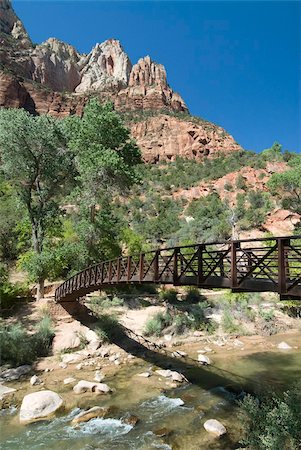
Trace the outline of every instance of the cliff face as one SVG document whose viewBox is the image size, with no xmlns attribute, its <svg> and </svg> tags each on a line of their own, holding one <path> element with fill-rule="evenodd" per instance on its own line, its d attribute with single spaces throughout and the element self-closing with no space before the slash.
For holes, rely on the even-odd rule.
<svg viewBox="0 0 301 450">
<path fill-rule="evenodd" d="M 85 105 L 91 95 L 97 95 L 102 102 L 111 100 L 119 111 L 133 111 L 142 110 L 182 112 L 188 113 L 187 106 L 179 94 L 175 93 L 168 84 L 165 68 L 160 64 L 154 63 L 148 55 L 133 65 L 118 40 L 111 39 L 95 46 L 88 55 L 81 54 L 72 46 L 51 37 L 44 43 L 34 46 L 31 41 L 22 23 L 18 18 L 12 8 L 9 0 L 0 0 L 0 106 L 9 107 L 22 107 L 35 114 L 46 113 L 61 117 L 72 114 L 82 114 Z M 213 125 L 210 132 L 201 124 L 195 124 L 162 114 L 131 126 L 132 133 L 141 147 L 147 161 L 156 161 L 164 159 L 174 159 L 177 155 L 185 157 L 198 158 L 218 152 L 227 152 L 240 149 L 239 145 L 223 130 Z"/>
</svg>

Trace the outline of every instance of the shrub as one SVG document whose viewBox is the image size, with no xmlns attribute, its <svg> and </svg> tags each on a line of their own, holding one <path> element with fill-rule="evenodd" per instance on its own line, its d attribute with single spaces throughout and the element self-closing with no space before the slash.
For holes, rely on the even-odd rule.
<svg viewBox="0 0 301 450">
<path fill-rule="evenodd" d="M 225 310 L 222 317 L 222 327 L 225 332 L 231 334 L 241 333 L 242 330 L 240 326 L 236 324 L 236 323 L 233 317 L 231 310 Z"/>
<path fill-rule="evenodd" d="M 50 349 L 54 334 L 51 324 L 51 321 L 49 317 L 45 316 L 37 325 L 35 333 L 29 334 L 23 326 L 19 324 L 10 325 L 0 324 L 0 351 L 2 363 L 6 363 L 15 366 L 26 364 L 30 364 L 35 361 L 38 357 L 47 355 Z"/>
<path fill-rule="evenodd" d="M 98 319 L 95 329 L 95 331 L 99 337 L 103 342 L 109 342 L 113 336 L 116 336 L 119 332 L 120 334 L 120 329 L 119 324 L 117 319 L 114 315 L 108 314 L 102 314 Z"/>
<path fill-rule="evenodd" d="M 301 386 L 300 382 L 291 389 L 279 395 L 274 394 L 266 396 L 262 399 L 258 399 L 248 395 L 244 399 L 240 404 L 241 410 L 241 416 L 245 433 L 244 437 L 240 443 L 253 450 L 295 450 L 300 449 L 301 441 Z"/>
<path fill-rule="evenodd" d="M 159 297 L 160 299 L 169 303 L 176 303 L 177 301 L 177 291 L 174 289 L 168 289 L 166 290 L 162 290 L 159 295 Z"/>
<path fill-rule="evenodd" d="M 148 336 L 152 335 L 161 336 L 162 332 L 164 329 L 172 324 L 172 318 L 170 314 L 168 313 L 164 313 L 160 312 L 156 314 L 155 314 L 151 319 L 146 322 L 144 334 Z"/>
<path fill-rule="evenodd" d="M 188 303 L 197 303 L 201 301 L 202 297 L 200 293 L 198 288 L 193 287 L 189 287 L 187 292 L 185 296 L 185 301 Z"/>
</svg>

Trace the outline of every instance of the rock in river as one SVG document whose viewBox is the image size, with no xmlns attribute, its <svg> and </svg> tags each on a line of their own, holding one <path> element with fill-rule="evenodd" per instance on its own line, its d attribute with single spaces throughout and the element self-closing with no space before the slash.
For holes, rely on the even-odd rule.
<svg viewBox="0 0 301 450">
<path fill-rule="evenodd" d="M 23 399 L 21 406 L 20 413 L 20 423 L 28 423 L 40 420 L 45 419 L 53 415 L 63 404 L 63 399 L 56 393 L 52 391 L 48 390 L 27 394 Z"/>
<path fill-rule="evenodd" d="M 289 350 L 293 348 L 288 344 L 286 342 L 282 342 L 278 344 L 278 349 L 287 350 Z"/>
<path fill-rule="evenodd" d="M 218 436 L 221 436 L 227 433 L 227 431 L 225 427 L 222 423 L 215 419 L 209 419 L 211 420 L 207 420 L 204 424 L 204 427 L 207 432 L 212 433 Z"/>
<path fill-rule="evenodd" d="M 82 411 L 72 419 L 72 424 L 76 424 L 89 421 L 90 420 L 94 418 L 105 417 L 109 410 L 109 408 L 96 406 L 84 411 Z"/>
</svg>

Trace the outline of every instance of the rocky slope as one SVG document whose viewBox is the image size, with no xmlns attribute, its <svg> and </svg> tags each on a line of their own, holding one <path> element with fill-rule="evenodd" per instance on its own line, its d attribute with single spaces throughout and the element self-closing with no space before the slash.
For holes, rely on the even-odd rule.
<svg viewBox="0 0 301 450">
<path fill-rule="evenodd" d="M 72 114 L 81 115 L 85 105 L 91 95 L 97 95 L 101 101 L 111 100 L 117 109 L 124 112 L 133 111 L 179 112 L 186 113 L 185 117 L 172 117 L 162 114 L 130 124 L 133 136 L 141 147 L 146 161 L 154 162 L 166 159 L 172 160 L 177 156 L 199 158 L 219 152 L 230 152 L 241 148 L 226 131 L 212 124 L 202 123 L 195 124 L 189 116 L 188 109 L 183 99 L 168 84 L 165 68 L 146 56 L 133 65 L 118 40 L 111 39 L 96 45 L 89 54 L 81 54 L 72 46 L 51 37 L 42 44 L 33 45 L 22 23 L 16 15 L 9 0 L 0 0 L 0 106 L 9 107 L 22 107 L 35 114 L 49 114 L 61 117 Z"/>
</svg>

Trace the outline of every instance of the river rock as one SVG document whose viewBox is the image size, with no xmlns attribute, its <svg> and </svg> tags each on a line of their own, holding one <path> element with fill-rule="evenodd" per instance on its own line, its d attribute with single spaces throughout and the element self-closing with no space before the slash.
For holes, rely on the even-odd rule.
<svg viewBox="0 0 301 450">
<path fill-rule="evenodd" d="M 122 422 L 129 425 L 134 426 L 139 422 L 139 418 L 135 415 L 133 414 L 129 414 L 122 418 Z"/>
<path fill-rule="evenodd" d="M 175 371 L 172 371 L 171 374 L 172 381 L 178 382 L 182 382 L 187 381 L 185 377 L 180 373 Z"/>
<path fill-rule="evenodd" d="M 227 433 L 227 431 L 225 427 L 222 423 L 215 419 L 209 419 L 204 423 L 204 427 L 207 432 L 212 433 L 218 436 L 221 436 Z"/>
<path fill-rule="evenodd" d="M 38 377 L 37 375 L 33 375 L 30 380 L 30 384 L 33 386 L 37 385 L 42 384 L 42 382 Z"/>
<path fill-rule="evenodd" d="M 101 345 L 101 341 L 98 335 L 95 331 L 91 330 L 88 330 L 85 335 L 85 337 L 88 342 L 88 348 L 93 351 L 96 351 Z"/>
<path fill-rule="evenodd" d="M 16 392 L 16 389 L 7 387 L 1 384 L 0 385 L 0 400 L 1 400 L 6 396 L 14 392 Z"/>
<path fill-rule="evenodd" d="M 81 380 L 74 386 L 73 390 L 76 394 L 80 394 L 88 391 L 90 392 L 94 392 L 98 394 L 107 393 L 111 392 L 110 388 L 107 384 L 101 383 L 90 382 L 85 380 Z"/>
<path fill-rule="evenodd" d="M 76 379 L 72 377 L 68 377 L 70 378 L 65 378 L 63 382 L 64 382 L 64 385 L 72 384 L 72 383 L 76 382 Z"/>
<path fill-rule="evenodd" d="M 63 399 L 56 393 L 52 391 L 48 390 L 27 394 L 23 399 L 21 406 L 20 413 L 20 423 L 28 423 L 40 420 L 45 419 L 53 415 L 63 404 Z"/>
<path fill-rule="evenodd" d="M 62 331 L 57 333 L 53 340 L 52 347 L 53 353 L 58 353 L 63 350 L 70 349 L 75 349 L 79 347 L 81 343 L 80 338 L 77 332 L 77 331 L 66 329 L 68 330 Z"/>
<path fill-rule="evenodd" d="M 80 362 L 84 359 L 85 355 L 78 353 L 69 353 L 62 356 L 62 363 L 65 364 L 75 364 Z"/>
<path fill-rule="evenodd" d="M 206 365 L 210 365 L 211 363 L 211 361 L 208 356 L 205 355 L 200 353 L 199 355 L 198 353 L 198 361 L 202 364 Z"/>
<path fill-rule="evenodd" d="M 31 370 L 31 366 L 29 365 L 23 365 L 16 368 L 8 369 L 0 373 L 0 381 L 11 381 L 18 380 L 22 376 L 28 374 Z"/>
<path fill-rule="evenodd" d="M 167 370 L 159 369 L 160 370 L 156 370 L 155 373 L 162 377 L 167 378 L 172 376 L 172 371 L 168 369 Z"/>
<path fill-rule="evenodd" d="M 277 349 L 288 350 L 292 349 L 292 347 L 288 344 L 286 342 L 282 342 L 280 343 L 279 343 L 277 347 L 279 348 Z"/>
<path fill-rule="evenodd" d="M 98 418 L 100 417 L 102 418 L 106 416 L 110 408 L 95 406 L 86 411 L 81 411 L 79 414 L 74 417 L 71 423 L 74 424 L 83 423 L 81 422 L 86 422 L 94 418 Z"/>
<path fill-rule="evenodd" d="M 137 375 L 140 377 L 142 377 L 147 378 L 151 376 L 151 373 L 149 372 L 144 372 Z"/>
<path fill-rule="evenodd" d="M 95 372 L 94 381 L 99 382 L 100 382 L 106 377 L 98 370 Z"/>
</svg>

